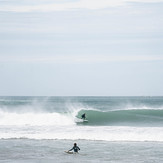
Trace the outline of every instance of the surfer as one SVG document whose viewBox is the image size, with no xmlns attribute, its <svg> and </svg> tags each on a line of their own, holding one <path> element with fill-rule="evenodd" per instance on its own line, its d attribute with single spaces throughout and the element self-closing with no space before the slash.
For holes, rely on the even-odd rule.
<svg viewBox="0 0 163 163">
<path fill-rule="evenodd" d="M 73 150 L 74 150 L 75 154 L 76 152 L 77 154 L 80 149 L 77 145 L 75 142 L 73 148 L 68 151 L 69 152 Z"/>
<path fill-rule="evenodd" d="M 85 120 L 86 118 L 86 114 L 84 114 L 86 113 L 82 114 L 81 118 Z"/>
</svg>

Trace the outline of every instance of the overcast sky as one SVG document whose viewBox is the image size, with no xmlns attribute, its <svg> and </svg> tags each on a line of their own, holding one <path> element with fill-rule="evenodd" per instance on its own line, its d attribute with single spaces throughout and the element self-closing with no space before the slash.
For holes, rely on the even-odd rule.
<svg viewBox="0 0 163 163">
<path fill-rule="evenodd" d="M 13 96 L 103 96 L 159 96 L 163 95 L 163 0 L 6 0 L 0 0 L 0 95 Z"/>
</svg>

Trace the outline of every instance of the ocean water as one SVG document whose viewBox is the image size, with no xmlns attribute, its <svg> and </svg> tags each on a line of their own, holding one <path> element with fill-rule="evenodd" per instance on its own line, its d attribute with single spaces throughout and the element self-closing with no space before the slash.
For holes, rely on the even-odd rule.
<svg viewBox="0 0 163 163">
<path fill-rule="evenodd" d="M 129 162 L 136 163 L 140 162 L 155 163 L 159 163 L 163 162 L 163 157 L 162 153 L 163 149 L 163 97 L 0 97 L 0 162 L 72 162 L 114 162 L 125 163 Z M 79 154 L 73 154 L 71 155 L 64 152 L 72 148 L 74 142 L 76 142 L 81 149 Z M 80 118 L 83 113 L 86 113 L 87 122 L 83 122 Z"/>
</svg>

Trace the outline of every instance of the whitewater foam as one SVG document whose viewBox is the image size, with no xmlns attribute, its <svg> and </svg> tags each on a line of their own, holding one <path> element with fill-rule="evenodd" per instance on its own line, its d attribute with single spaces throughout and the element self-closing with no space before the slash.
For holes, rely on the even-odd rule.
<svg viewBox="0 0 163 163">
<path fill-rule="evenodd" d="M 20 138 L 37 139 L 53 139 L 64 140 L 62 139 L 71 140 L 76 140 L 80 139 L 87 140 L 93 140 L 114 141 L 154 141 L 163 142 L 163 135 L 162 128 L 156 127 L 153 128 L 145 127 L 146 128 L 128 127 L 121 126 L 117 127 L 113 126 L 109 127 L 108 126 L 102 127 L 93 127 L 87 126 L 85 127 L 81 126 L 75 127 L 77 126 L 73 126 L 66 128 L 61 126 L 59 127 L 50 127 L 45 126 L 41 128 L 42 127 L 37 127 L 31 128 L 31 126 L 26 126 L 12 129 L 11 130 L 7 132 L 1 132 L 0 137 L 2 139 Z"/>
<path fill-rule="evenodd" d="M 0 115 L 0 125 L 29 125 L 33 126 L 50 125 L 54 126 L 59 125 L 71 125 L 75 124 L 73 116 L 70 114 L 51 113 L 27 113 L 3 112 L 1 110 Z"/>
</svg>

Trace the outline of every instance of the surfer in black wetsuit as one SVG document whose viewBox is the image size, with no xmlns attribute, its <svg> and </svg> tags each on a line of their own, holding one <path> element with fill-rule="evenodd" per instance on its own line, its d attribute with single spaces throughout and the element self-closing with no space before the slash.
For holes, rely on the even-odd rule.
<svg viewBox="0 0 163 163">
<path fill-rule="evenodd" d="M 81 118 L 85 120 L 86 118 L 86 114 L 84 114 L 86 113 L 82 114 Z"/>
<path fill-rule="evenodd" d="M 80 149 L 75 142 L 73 148 L 68 151 L 68 152 L 74 150 L 74 152 L 78 153 L 78 152 Z"/>
</svg>

